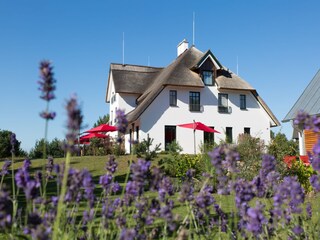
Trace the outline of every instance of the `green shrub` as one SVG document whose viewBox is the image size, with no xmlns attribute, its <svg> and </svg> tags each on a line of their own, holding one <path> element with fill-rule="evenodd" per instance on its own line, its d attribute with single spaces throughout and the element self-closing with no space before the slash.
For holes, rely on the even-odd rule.
<svg viewBox="0 0 320 240">
<path fill-rule="evenodd" d="M 306 194 L 307 193 L 312 191 L 312 187 L 309 180 L 312 175 L 317 173 L 313 170 L 312 165 L 306 166 L 302 161 L 298 160 L 297 161 L 293 161 L 293 162 L 289 170 L 288 169 L 289 174 L 293 176 L 297 176 L 298 180 L 301 185 L 305 190 Z"/>
<path fill-rule="evenodd" d="M 186 172 L 190 169 L 196 170 L 195 171 L 195 177 L 198 178 L 200 177 L 203 171 L 202 167 L 201 169 L 202 163 L 202 157 L 200 154 L 196 155 L 182 154 L 178 154 L 180 155 L 170 155 L 164 158 L 159 161 L 160 168 L 163 169 L 166 175 L 177 178 L 182 179 L 186 176 Z"/>
<path fill-rule="evenodd" d="M 138 158 L 142 158 L 148 161 L 149 161 L 157 157 L 157 154 L 160 150 L 161 143 L 156 145 L 153 150 L 150 149 L 153 143 L 153 138 L 149 138 L 149 136 L 147 139 L 143 139 L 142 141 L 135 145 L 134 150 L 134 151 Z"/>
<path fill-rule="evenodd" d="M 292 140 L 289 141 L 286 137 L 285 134 L 278 132 L 280 133 L 278 133 L 272 137 L 271 141 L 267 148 L 269 154 L 274 156 L 277 160 L 282 161 L 286 155 L 293 156 L 299 156 L 298 143 Z"/>
<path fill-rule="evenodd" d="M 252 180 L 254 176 L 256 176 L 258 173 L 261 167 L 261 161 L 262 161 L 261 157 L 264 152 L 265 148 L 264 142 L 261 139 L 253 137 L 248 134 L 240 134 L 238 140 L 237 151 L 238 151 L 240 155 L 239 170 L 239 176 L 247 180 Z"/>
</svg>

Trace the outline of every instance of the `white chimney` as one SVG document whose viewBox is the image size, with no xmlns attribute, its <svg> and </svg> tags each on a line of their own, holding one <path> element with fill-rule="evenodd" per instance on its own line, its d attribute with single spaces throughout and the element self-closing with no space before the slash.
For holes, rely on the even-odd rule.
<svg viewBox="0 0 320 240">
<path fill-rule="evenodd" d="M 177 49 L 177 56 L 178 56 L 184 52 L 184 51 L 188 49 L 188 42 L 185 38 L 183 41 L 178 44 Z"/>
</svg>

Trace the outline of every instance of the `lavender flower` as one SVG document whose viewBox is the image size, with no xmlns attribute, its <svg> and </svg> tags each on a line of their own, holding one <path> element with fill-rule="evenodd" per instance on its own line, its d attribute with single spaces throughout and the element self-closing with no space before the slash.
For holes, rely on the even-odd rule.
<svg viewBox="0 0 320 240">
<path fill-rule="evenodd" d="M 123 229 L 120 235 L 120 236 L 119 240 L 134 240 L 137 234 L 135 229 Z"/>
<path fill-rule="evenodd" d="M 170 196 L 174 194 L 174 191 L 171 180 L 169 177 L 165 177 L 160 181 L 159 186 L 158 193 L 160 201 L 163 202 L 165 201 L 165 198 L 166 194 L 170 195 Z"/>
<path fill-rule="evenodd" d="M 83 119 L 82 113 L 80 108 L 77 102 L 77 100 L 75 96 L 73 96 L 67 103 L 66 108 L 68 117 L 67 126 L 68 132 L 66 136 L 67 142 L 65 147 L 68 151 L 73 152 L 75 152 L 76 148 L 75 148 L 74 144 L 77 139 L 78 134 L 80 130 Z"/>
<path fill-rule="evenodd" d="M 11 133 L 10 141 L 11 147 L 11 153 L 14 154 L 15 154 L 15 146 L 17 142 L 15 133 Z"/>
<path fill-rule="evenodd" d="M 113 174 L 116 171 L 118 164 L 116 161 L 115 157 L 112 155 L 110 155 L 109 160 L 110 161 L 107 161 L 105 169 L 109 172 Z"/>
<path fill-rule="evenodd" d="M 306 204 L 306 208 L 307 218 L 310 219 L 312 218 L 312 207 L 310 202 L 309 202 Z"/>
<path fill-rule="evenodd" d="M 238 172 L 238 171 L 236 167 L 237 161 L 241 160 L 240 159 L 240 156 L 238 152 L 231 148 L 226 145 L 221 145 L 213 150 L 213 151 L 208 153 L 211 158 L 211 162 L 212 164 L 215 168 L 217 176 L 218 184 L 217 188 L 218 190 L 218 194 L 221 194 L 226 195 L 230 193 L 230 186 L 229 182 L 232 173 L 234 173 Z"/>
<path fill-rule="evenodd" d="M 16 185 L 20 188 L 24 188 L 26 187 L 28 182 L 30 179 L 30 177 L 28 171 L 27 171 L 22 168 L 20 168 L 15 175 L 15 177 Z"/>
<path fill-rule="evenodd" d="M 293 123 L 300 129 L 312 129 L 312 120 L 310 116 L 310 115 L 303 111 L 299 111 Z"/>
<path fill-rule="evenodd" d="M 110 189 L 112 181 L 112 175 L 108 174 L 104 174 L 106 175 L 100 176 L 99 184 L 101 184 L 101 185 L 106 192 L 108 192 L 109 188 Z"/>
<path fill-rule="evenodd" d="M 256 202 L 256 207 L 252 207 L 247 210 L 247 222 L 246 229 L 250 232 L 255 236 L 256 236 L 260 235 L 263 231 L 263 225 L 267 224 L 267 221 L 264 215 L 263 214 L 264 204 L 263 206 L 260 202 Z"/>
<path fill-rule="evenodd" d="M 128 126 L 128 122 L 126 118 L 125 114 L 123 110 L 118 109 L 117 111 L 116 109 L 116 126 L 118 130 L 119 133 L 124 134 L 125 134 Z M 122 142 L 122 138 L 120 137 L 119 136 L 117 140 L 120 144 Z"/>
<path fill-rule="evenodd" d="M 9 168 L 11 165 L 11 161 L 9 160 L 5 160 L 4 165 L 3 163 L 2 169 L 0 173 L 1 176 L 6 176 L 4 175 L 8 174 Z"/>
<path fill-rule="evenodd" d="M 39 90 L 41 91 L 41 95 L 40 98 L 48 102 L 55 98 L 54 94 L 54 90 L 56 89 L 55 85 L 56 81 L 53 76 L 54 75 L 52 70 L 53 68 L 50 62 L 45 60 L 40 63 L 40 76 L 41 80 L 39 82 L 38 80 L 39 86 Z M 56 115 L 55 112 L 49 112 L 47 106 L 47 110 L 40 113 L 40 116 L 46 120 L 50 120 L 54 119 Z"/>
<path fill-rule="evenodd" d="M 54 112 L 43 111 L 40 113 L 40 117 L 41 117 L 47 120 L 52 120 L 56 117 L 56 113 Z"/>
<path fill-rule="evenodd" d="M 275 190 L 274 197 L 273 196 L 274 204 L 274 212 L 273 210 L 274 215 L 278 217 L 278 219 L 282 218 L 283 216 L 289 223 L 291 219 L 291 213 L 301 213 L 301 208 L 299 208 L 299 204 L 300 206 L 304 201 L 305 196 L 303 188 L 301 186 L 297 180 L 297 177 L 285 177 L 283 181 Z M 287 208 L 282 208 L 287 205 Z"/>
<path fill-rule="evenodd" d="M 55 85 L 56 81 L 54 78 L 54 74 L 52 70 L 53 68 L 50 62 L 46 60 L 45 60 L 40 63 L 40 76 L 41 80 L 39 81 L 38 82 L 40 86 L 39 89 L 42 93 L 43 94 L 39 97 L 47 101 L 49 101 L 55 98 L 54 93 L 53 93 L 56 88 Z"/>
<path fill-rule="evenodd" d="M 0 192 L 0 229 L 3 230 L 4 230 L 10 227 L 12 223 L 11 209 L 12 207 L 11 201 L 9 193 L 5 190 L 1 189 Z"/>
<path fill-rule="evenodd" d="M 309 180 L 311 184 L 311 185 L 313 188 L 315 192 L 320 192 L 320 176 L 318 175 L 312 175 Z"/>
</svg>

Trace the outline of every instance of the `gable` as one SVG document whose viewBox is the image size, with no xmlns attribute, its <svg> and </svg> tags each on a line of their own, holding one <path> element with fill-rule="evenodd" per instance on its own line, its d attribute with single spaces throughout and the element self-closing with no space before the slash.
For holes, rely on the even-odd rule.
<svg viewBox="0 0 320 240">
<path fill-rule="evenodd" d="M 214 65 L 215 69 L 222 69 L 223 67 L 217 59 L 212 53 L 209 49 L 197 63 L 197 64 L 193 67 L 197 69 L 201 68 L 203 64 L 208 64 L 208 60 L 209 61 Z"/>
</svg>

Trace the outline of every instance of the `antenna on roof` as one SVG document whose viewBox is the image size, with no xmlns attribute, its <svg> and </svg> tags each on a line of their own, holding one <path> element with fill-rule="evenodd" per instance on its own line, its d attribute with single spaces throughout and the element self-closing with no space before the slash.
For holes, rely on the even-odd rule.
<svg viewBox="0 0 320 240">
<path fill-rule="evenodd" d="M 195 12 L 193 12 L 193 45 L 195 45 Z"/>
<path fill-rule="evenodd" d="M 123 36 L 122 49 L 122 59 L 123 61 L 122 60 L 124 66 L 124 33 L 123 31 Z"/>
</svg>

